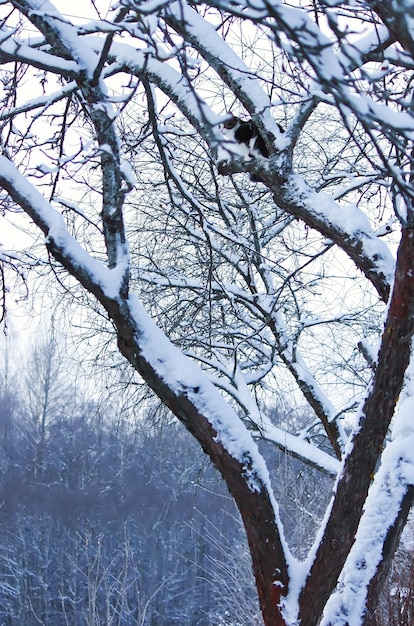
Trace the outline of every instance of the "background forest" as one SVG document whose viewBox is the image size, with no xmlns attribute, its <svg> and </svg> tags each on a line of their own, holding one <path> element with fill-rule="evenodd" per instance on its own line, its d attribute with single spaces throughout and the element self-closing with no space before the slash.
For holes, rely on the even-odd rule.
<svg viewBox="0 0 414 626">
<path fill-rule="evenodd" d="M 50 626 L 251 626 L 262 623 L 251 571 L 250 557 L 239 516 L 227 489 L 190 436 L 158 404 L 140 403 L 134 413 L 124 405 L 125 397 L 119 377 L 112 373 L 106 391 L 95 376 L 94 400 L 79 389 L 78 369 L 57 337 L 63 335 L 50 330 L 19 357 L 19 336 L 13 332 L 1 339 L 0 408 L 0 623 L 5 626 Z M 333 479 L 301 463 L 273 446 L 262 444 L 262 451 L 275 476 L 278 499 L 292 552 L 302 558 L 313 541 Z M 411 626 L 413 616 L 414 532 L 409 525 L 381 600 L 380 626 Z M 283 423 L 287 411 L 271 410 L 275 423 Z M 298 426 L 305 419 L 296 409 Z M 287 418 L 294 419 L 295 410 Z"/>
</svg>

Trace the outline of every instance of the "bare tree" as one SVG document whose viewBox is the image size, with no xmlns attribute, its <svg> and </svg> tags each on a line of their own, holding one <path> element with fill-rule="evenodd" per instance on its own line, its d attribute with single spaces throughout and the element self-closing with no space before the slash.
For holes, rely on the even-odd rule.
<svg viewBox="0 0 414 626">
<path fill-rule="evenodd" d="M 3 67 L 2 150 L 0 173 L 2 211 L 19 227 L 33 233 L 25 251 L 6 248 L 1 261 L 22 272 L 24 267 L 51 268 L 65 288 L 82 300 L 77 284 L 94 297 L 112 326 L 119 351 L 191 433 L 221 473 L 239 509 L 247 535 L 264 624 L 268 625 L 359 624 L 369 619 L 413 500 L 412 370 L 410 363 L 414 308 L 414 235 L 412 173 L 412 73 L 414 50 L 410 3 L 400 1 L 314 2 L 293 6 L 286 2 L 144 2 L 124 0 L 106 14 L 98 2 L 87 3 L 90 14 L 75 20 L 47 0 L 3 1 L 0 58 Z M 338 480 L 315 543 L 300 567 L 287 546 L 267 467 L 254 439 L 268 440 Z M 274 422 L 262 407 L 277 393 L 303 397 L 312 414 L 306 429 Z M 230 111 L 244 120 L 249 137 L 219 132 Z M 378 351 L 373 349 L 379 302 L 388 303 Z"/>
<path fill-rule="evenodd" d="M 58 419 L 62 413 L 65 401 L 67 401 L 67 385 L 68 381 L 67 372 L 65 377 L 63 360 L 56 339 L 53 323 L 47 337 L 40 338 L 32 348 L 27 357 L 29 366 L 25 382 L 25 400 L 27 415 L 31 423 L 28 432 L 35 450 L 33 472 L 35 479 L 43 480 L 44 459 L 47 431 L 50 421 Z"/>
</svg>

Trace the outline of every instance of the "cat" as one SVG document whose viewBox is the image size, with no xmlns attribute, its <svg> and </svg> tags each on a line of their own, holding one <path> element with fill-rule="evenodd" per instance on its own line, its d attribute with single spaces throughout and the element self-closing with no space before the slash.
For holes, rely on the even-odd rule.
<svg viewBox="0 0 414 626">
<path fill-rule="evenodd" d="M 254 157 L 257 153 L 266 158 L 269 158 L 269 153 L 264 141 L 258 132 L 257 128 L 252 120 L 244 121 L 235 116 L 233 116 L 222 124 L 222 132 L 225 136 L 227 138 L 236 142 L 247 149 L 247 153 L 246 156 Z"/>
<path fill-rule="evenodd" d="M 269 158 L 269 152 L 266 145 L 257 128 L 253 120 L 244 121 L 235 116 L 232 116 L 222 124 L 221 132 L 228 140 L 239 144 L 236 150 L 229 147 L 227 150 L 232 153 L 242 156 L 247 159 L 251 159 L 259 156 Z M 262 178 L 252 173 L 250 179 L 254 182 L 264 182 Z M 284 132 L 284 129 L 278 124 L 280 132 Z"/>
</svg>

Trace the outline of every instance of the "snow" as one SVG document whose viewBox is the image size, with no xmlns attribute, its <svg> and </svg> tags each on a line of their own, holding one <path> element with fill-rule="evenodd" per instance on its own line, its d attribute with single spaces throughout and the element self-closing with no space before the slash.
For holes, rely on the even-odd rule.
<svg viewBox="0 0 414 626">
<path fill-rule="evenodd" d="M 363 57 L 372 49 L 377 47 L 379 43 L 385 41 L 389 35 L 389 31 L 384 25 L 376 24 L 374 28 L 368 30 L 361 36 L 349 42 L 345 39 L 341 44 L 341 49 L 337 54 L 338 60 L 342 67 L 346 68 L 350 71 L 355 67 L 360 67 L 363 61 Z"/>
<path fill-rule="evenodd" d="M 348 102 L 346 103 L 353 113 L 358 112 L 358 117 L 365 117 L 378 122 L 386 128 L 392 129 L 394 132 L 403 131 L 412 139 L 414 136 L 414 120 L 413 115 L 404 111 L 400 112 L 385 105 L 376 102 L 367 96 L 360 94 L 348 94 Z"/>
<path fill-rule="evenodd" d="M 251 435 L 236 413 L 220 394 L 204 373 L 178 349 L 169 340 L 144 310 L 136 297 L 131 295 L 128 301 L 128 306 L 136 327 L 137 346 L 141 353 L 157 374 L 174 393 L 187 396 L 201 414 L 205 415 L 217 434 L 216 438 L 234 458 L 241 462 L 250 490 L 259 492 L 264 488 L 269 494 L 274 508 L 276 521 L 283 542 L 283 532 L 278 516 L 278 506 L 273 496 L 267 467 Z M 96 284 L 107 298 L 118 299 L 126 268 L 122 262 L 113 269 L 109 269 L 88 254 L 68 232 L 62 215 L 52 207 L 49 203 L 6 158 L 0 156 L 0 182 L 25 209 L 38 225 L 46 234 L 46 242 L 51 241 L 62 257 L 69 260 L 69 265 L 76 276 Z M 294 567 L 294 562 L 290 555 L 287 544 L 285 550 L 290 567 Z"/>
<path fill-rule="evenodd" d="M 296 458 L 313 467 L 332 476 L 336 476 L 340 468 L 339 461 L 300 437 L 293 435 L 282 429 L 277 427 L 269 420 L 265 414 L 260 413 L 256 402 L 251 393 L 249 386 L 249 376 L 243 373 L 239 367 L 235 367 L 233 360 L 228 365 L 209 359 L 203 358 L 202 361 L 218 371 L 223 373 L 225 377 L 219 379 L 215 376 L 213 380 L 215 386 L 226 391 L 231 397 L 235 398 L 246 413 L 247 417 L 257 426 L 260 439 L 264 438 Z M 230 371 L 231 382 L 225 384 Z M 270 362 L 266 369 L 272 368 Z"/>
<path fill-rule="evenodd" d="M 383 544 L 387 531 L 394 522 L 408 485 L 414 484 L 414 399 L 412 375 L 401 398 L 392 429 L 392 436 L 384 451 L 382 462 L 371 487 L 355 541 L 344 568 L 336 591 L 328 602 L 321 626 L 351 624 L 357 626 L 362 622 L 367 587 L 382 555 Z M 217 434 L 216 439 L 243 466 L 250 490 L 260 492 L 263 488 L 272 493 L 267 467 L 250 432 L 207 375 L 171 343 L 142 307 L 136 296 L 130 294 L 127 304 L 136 328 L 137 348 L 161 379 L 175 394 L 185 396 L 208 420 Z M 97 285 L 105 298 L 119 300 L 124 278 L 128 269 L 128 251 L 125 245 L 119 245 L 119 263 L 111 270 L 85 251 L 68 232 L 63 217 L 16 169 L 5 157 L 0 156 L 0 182 L 16 196 L 45 234 L 45 242 L 57 247 L 76 275 Z M 185 28 L 217 67 L 226 68 L 226 80 L 240 96 L 251 114 L 260 114 L 266 128 L 278 138 L 280 133 L 270 113 L 271 105 L 268 97 L 241 59 L 202 16 L 185 4 L 172 2 L 167 10 L 185 21 Z M 286 186 L 291 200 L 305 207 L 308 212 L 361 244 L 365 253 L 391 283 L 394 269 L 394 260 L 386 245 L 378 239 L 365 215 L 355 204 L 341 205 L 326 194 L 313 192 L 300 176 L 292 176 Z M 83 70 L 90 79 L 93 75 L 105 39 L 89 36 L 80 38 L 76 29 L 64 20 L 48 0 L 31 0 L 30 4 L 35 12 L 49 21 L 76 61 L 70 61 L 13 41 L 7 34 L 0 48 L 6 54 L 16 54 L 36 65 L 68 76 Z M 113 43 L 110 51 L 120 68 L 129 66 L 137 76 L 144 69 L 155 83 L 174 99 L 192 122 L 205 129 L 218 141 L 218 125 L 222 120 L 198 96 L 189 80 L 164 61 L 125 43 Z M 358 63 L 362 49 L 368 49 L 382 33 L 371 32 L 356 44 L 335 55 L 330 42 L 302 12 L 274 0 L 270 5 L 292 29 L 302 30 L 304 46 L 319 50 L 315 65 L 324 81 L 337 81 L 350 61 Z M 341 470 L 339 462 L 310 444 L 283 431 L 264 419 L 260 429 L 265 437 L 332 475 Z M 344 91 L 350 109 L 384 125 L 399 129 L 414 137 L 414 122 L 411 116 L 378 104 L 365 96 L 356 96 Z M 315 381 L 308 367 L 292 343 L 286 340 L 284 353 L 298 379 L 314 392 L 330 421 L 338 413 Z M 285 614 L 293 617 L 295 602 L 308 572 L 318 542 L 305 563 L 297 564 L 286 551 L 292 580 L 289 597 L 285 604 Z M 241 371 L 236 392 L 255 419 L 259 419 Z M 249 147 L 225 139 L 220 154 L 249 157 Z M 158 24 L 155 16 L 150 16 L 153 6 L 159 7 L 159 0 L 151 0 L 139 7 L 149 15 L 147 22 L 151 35 Z M 135 179 L 128 162 L 122 162 L 121 170 L 128 187 L 134 187 Z M 246 8 L 245 16 L 266 9 L 266 3 L 256 0 Z M 274 315 L 275 322 L 283 338 L 283 322 Z M 228 293 L 237 293 L 237 287 L 229 284 Z M 31 106 L 48 101 L 44 98 L 31 102 Z M 108 104 L 104 104 L 105 113 L 113 116 Z M 286 138 L 280 138 L 279 148 L 285 147 Z M 101 145 L 100 150 L 111 150 L 108 145 Z M 278 504 L 272 499 L 276 517 Z M 260 304 L 267 307 L 265 295 Z M 165 125 L 159 131 L 170 132 Z"/>
<path fill-rule="evenodd" d="M 276 443 L 297 458 L 301 458 L 304 462 L 309 464 L 322 470 L 333 476 L 336 476 L 341 466 L 339 461 L 311 444 L 267 422 L 261 428 L 262 436 L 269 440 Z"/>
<path fill-rule="evenodd" d="M 117 42 L 111 45 L 111 52 L 120 68 L 127 67 L 135 74 L 139 75 L 144 68 L 153 81 L 182 108 L 184 114 L 199 126 L 206 125 L 210 128 L 215 129 L 218 137 L 218 126 L 222 120 L 222 116 L 215 114 L 201 99 L 191 84 L 185 77 L 166 62 L 162 62 L 141 50 L 138 50 L 127 44 Z M 97 51 L 101 51 L 103 44 L 102 38 L 88 35 L 87 39 L 90 45 Z"/>
<path fill-rule="evenodd" d="M 327 602 L 320 626 L 363 626 L 367 589 L 382 558 L 384 542 L 388 531 L 395 521 L 399 513 L 402 501 L 407 492 L 407 487 L 414 484 L 414 394 L 414 357 L 406 374 L 406 382 L 393 423 L 391 441 L 386 445 L 379 468 L 372 483 L 353 545 L 341 573 L 336 589 Z M 326 524 L 322 522 L 317 537 L 305 561 L 294 566 L 291 584 L 287 598 L 283 601 L 283 613 L 288 624 L 296 624 L 299 595 L 311 567 Z M 329 518 L 333 501 L 333 497 L 325 513 L 325 520 Z M 351 452 L 353 442 L 349 441 L 346 452 Z"/>
<path fill-rule="evenodd" d="M 132 295 L 129 300 L 130 309 L 137 328 L 137 341 L 143 355 L 164 382 L 177 394 L 185 394 L 201 413 L 205 415 L 217 433 L 217 438 L 235 459 L 244 465 L 251 489 L 260 491 L 263 484 L 271 494 L 270 479 L 266 465 L 251 435 L 229 404 L 225 401 L 205 374 L 176 348 L 156 325 L 142 307 L 136 297 Z M 65 259 L 69 259 L 76 275 L 86 276 L 89 281 L 94 283 L 100 288 L 107 298 L 118 299 L 126 269 L 126 254 L 114 269 L 109 269 L 86 252 L 68 232 L 63 217 L 28 181 L 7 158 L 0 156 L 0 183 L 8 190 L 14 189 L 21 204 L 46 234 L 45 242 L 51 241 Z M 278 507 L 274 501 L 275 511 Z"/>
<path fill-rule="evenodd" d="M 392 426 L 392 439 L 395 440 L 399 437 L 412 437 L 414 434 L 414 397 L 409 396 L 403 400 L 398 409 L 398 419 L 395 420 Z M 413 450 L 413 456 L 414 454 L 414 448 Z"/>
<path fill-rule="evenodd" d="M 121 168 L 120 168 L 123 176 L 127 184 L 129 189 L 133 189 L 134 188 L 136 184 L 136 180 L 135 175 L 129 162 L 127 161 L 121 161 Z"/>
<path fill-rule="evenodd" d="M 269 311 L 269 315 L 273 318 L 280 337 L 279 341 L 284 346 L 283 353 L 289 365 L 290 370 L 294 373 L 298 384 L 303 385 L 307 388 L 321 407 L 328 422 L 332 423 L 335 419 L 338 413 L 334 406 L 315 379 L 297 347 L 293 343 L 288 337 L 285 325 L 280 314 Z M 338 442 L 343 448 L 345 444 L 345 437 L 341 432 L 341 441 Z M 339 433 L 341 430 L 339 423 L 337 422 Z"/>
<path fill-rule="evenodd" d="M 1 36 L 6 38 L 0 44 L 0 51 L 12 57 L 16 57 L 22 60 L 32 64 L 36 67 L 44 68 L 54 72 L 70 75 L 78 71 L 79 67 L 75 61 L 66 60 L 57 56 L 32 47 L 19 40 L 19 42 L 12 40 L 13 30 L 1 28 Z"/>
<path fill-rule="evenodd" d="M 150 55 L 127 44 L 112 42 L 111 53 L 121 68 L 125 64 L 138 74 L 145 67 L 149 75 L 178 105 L 194 124 L 204 128 L 210 139 L 213 148 L 221 144 L 218 126 L 222 118 L 214 113 L 199 97 L 188 80 L 166 62 L 162 62 Z M 185 11 L 186 27 L 191 38 L 199 39 L 204 53 L 212 55 L 219 60 L 221 69 L 226 71 L 230 82 L 248 97 L 250 108 L 261 113 L 266 127 L 278 137 L 279 133 L 270 112 L 270 102 L 260 85 L 237 54 L 224 42 L 212 26 L 200 15 L 189 7 L 172 3 L 169 8 L 172 13 Z M 377 268 L 390 282 L 393 274 L 394 261 L 384 242 L 379 241 L 365 216 L 357 207 L 350 205 L 342 207 L 325 194 L 312 194 L 303 182 L 298 178 L 290 180 L 290 195 L 295 199 L 306 198 L 307 210 L 353 237 L 360 239 L 365 254 L 372 259 Z M 45 4 L 39 0 L 34 0 L 32 4 L 35 10 L 45 10 L 67 44 L 76 60 L 91 73 L 102 51 L 104 39 L 96 36 L 75 37 L 76 29 L 54 18 L 57 14 L 50 2 Z M 299 22 L 303 25 L 303 11 L 288 9 L 275 1 L 274 8 L 283 13 L 284 19 L 289 17 L 292 27 L 298 27 Z M 237 145 L 233 142 L 227 142 L 220 150 L 221 157 L 228 158 L 229 152 L 245 158 L 248 151 L 246 147 Z M 386 107 L 376 107 L 376 113 L 386 124 L 392 112 Z M 404 128 L 412 121 L 402 114 L 396 120 Z M 314 32 L 315 26 L 306 21 L 306 28 L 310 34 Z M 365 100 L 366 109 L 375 110 L 370 101 Z M 333 56 L 332 50 L 328 46 L 323 54 Z M 133 183 L 131 175 L 126 175 L 126 180 L 131 187 Z M 36 50 L 28 49 L 28 54 L 36 54 Z M 52 57 L 57 64 L 63 62 L 56 57 Z M 287 137 L 277 139 L 286 143 Z M 358 107 L 359 103 L 355 102 L 353 106 Z M 107 112 L 111 117 L 112 111 Z"/>
</svg>

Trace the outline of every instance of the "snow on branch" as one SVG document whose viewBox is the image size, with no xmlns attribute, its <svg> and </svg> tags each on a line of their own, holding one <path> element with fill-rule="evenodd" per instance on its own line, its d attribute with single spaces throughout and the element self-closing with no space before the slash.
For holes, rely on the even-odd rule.
<svg viewBox="0 0 414 626">
<path fill-rule="evenodd" d="M 175 103 L 190 122 L 214 143 L 223 139 L 218 130 L 218 126 L 222 120 L 222 116 L 215 114 L 199 95 L 187 77 L 183 75 L 166 62 L 160 60 L 128 44 L 114 42 L 111 47 L 108 57 L 112 64 L 109 69 L 112 75 L 114 71 L 114 64 L 119 72 L 127 72 L 139 78 L 145 75 L 149 81 L 156 85 Z M 103 41 L 99 37 L 88 36 L 88 42 L 95 51 L 102 51 Z"/>
<path fill-rule="evenodd" d="M 75 81 L 73 81 L 62 87 L 56 92 L 35 98 L 31 98 L 24 103 L 17 106 L 4 109 L 0 114 L 0 121 L 11 119 L 22 113 L 26 113 L 39 108 L 45 109 L 53 104 L 66 98 L 72 94 L 78 87 Z"/>
<path fill-rule="evenodd" d="M 372 228 L 367 217 L 354 203 L 342 206 L 326 193 L 317 192 L 310 187 L 303 178 L 297 175 L 283 176 L 283 178 L 275 172 L 276 184 L 271 184 L 276 202 L 279 206 L 293 215 L 302 219 L 309 225 L 333 241 L 349 255 L 356 265 L 367 277 L 373 284 L 382 298 L 387 300 L 394 273 L 395 261 L 385 242 L 381 241 Z"/>
<path fill-rule="evenodd" d="M 309 225 L 331 239 L 348 253 L 356 264 L 373 283 L 383 299 L 387 299 L 393 273 L 394 260 L 385 243 L 380 241 L 372 229 L 363 213 L 355 205 L 342 207 L 331 200 L 328 207 L 328 195 L 317 194 L 298 176 L 294 175 L 290 161 L 292 147 L 296 140 L 295 132 L 289 137 L 289 130 L 276 144 L 279 153 L 273 159 L 269 159 L 269 175 L 263 178 L 272 190 L 277 204 L 296 217 L 300 217 Z M 183 3 L 178 3 L 180 8 L 174 11 L 174 4 L 167 13 L 166 20 L 201 53 L 252 114 L 273 137 L 279 137 L 280 133 L 275 122 L 270 113 L 270 102 L 257 81 L 238 57 L 204 18 Z M 343 73 L 342 67 L 324 36 L 319 46 L 326 65 L 332 68 L 332 74 L 324 78 L 329 82 L 335 74 L 335 82 Z M 290 28 L 294 28 L 293 24 L 305 19 L 303 11 L 292 9 L 296 22 L 289 21 Z M 227 165 L 223 173 L 239 171 L 238 164 L 234 162 Z M 318 27 L 307 17 L 306 26 L 313 33 L 319 33 Z M 291 9 L 277 5 L 284 14 L 287 10 L 291 19 Z M 408 124 L 408 117 L 405 113 L 401 119 L 401 124 Z M 381 107 L 382 120 L 385 124 L 385 107 Z M 348 103 L 354 102 L 350 94 L 347 98 Z M 300 123 L 306 121 L 309 111 Z"/>
<path fill-rule="evenodd" d="M 267 420 L 261 427 L 261 437 L 275 444 L 282 450 L 289 454 L 293 457 L 300 460 L 306 464 L 317 469 L 322 472 L 334 477 L 336 476 L 340 468 L 340 462 L 322 450 L 298 437 L 293 435 L 282 429 L 275 426 Z"/>
<path fill-rule="evenodd" d="M 74 76 L 79 70 L 79 66 L 77 62 L 65 59 L 50 53 L 28 45 L 22 41 L 14 38 L 13 32 L 10 28 L 9 32 L 3 27 L 0 32 L 1 43 L 0 44 L 0 62 L 5 63 L 12 61 L 17 61 L 23 63 L 48 71 L 61 75 Z"/>
<path fill-rule="evenodd" d="M 152 366 L 164 383 L 177 395 L 185 394 L 201 413 L 205 415 L 217 433 L 217 439 L 231 455 L 242 463 L 249 459 L 250 470 L 246 465 L 246 472 L 250 472 L 250 479 L 251 489 L 260 491 L 260 484 L 265 484 L 270 491 L 270 480 L 267 468 L 251 435 L 229 404 L 225 401 L 209 379 L 198 367 L 167 339 L 163 332 L 159 329 L 144 310 L 136 298 L 131 296 L 129 300 L 131 311 L 137 327 L 140 349 L 143 356 Z"/>
<path fill-rule="evenodd" d="M 367 221 L 362 225 L 362 213 L 355 207 L 341 207 L 331 202 L 328 208 L 325 195 L 321 208 L 322 196 L 313 192 L 288 169 L 291 146 L 286 146 L 284 156 L 279 155 L 272 168 L 269 179 L 277 204 L 292 215 L 300 218 L 332 240 L 349 254 L 356 264 L 375 285 L 382 298 L 386 299 L 392 275 L 393 260 L 386 247 L 371 230 Z M 179 8 L 185 19 L 177 20 L 171 6 L 167 12 L 167 18 L 204 55 L 250 110 L 260 116 L 263 126 L 276 137 L 279 133 L 276 124 L 270 114 L 270 101 L 242 61 L 220 37 L 211 25 L 202 16 L 183 4 Z M 189 79 L 166 63 L 143 51 L 135 49 L 131 45 L 112 42 L 108 57 L 111 62 L 110 73 L 114 73 L 114 62 L 120 71 L 127 71 L 139 77 L 144 74 L 167 94 L 210 143 L 213 150 L 222 138 L 217 130 L 221 117 L 214 114 L 195 90 Z M 104 39 L 86 35 L 71 51 L 74 59 L 84 59 L 82 67 L 88 62 L 92 73 L 91 59 L 97 59 L 103 53 Z M 65 24 L 54 24 L 58 20 L 50 10 L 50 15 L 42 14 L 42 20 L 51 20 L 57 35 L 70 44 L 75 33 Z M 123 175 L 120 171 L 116 174 L 116 157 L 114 161 L 107 160 L 106 168 L 114 170 L 112 174 L 115 181 Z M 116 142 L 108 141 L 112 151 L 116 150 Z M 283 143 L 289 142 L 287 133 Z M 100 126 L 107 127 L 104 119 Z M 112 114 L 105 115 L 108 121 Z M 33 9 L 38 3 L 32 2 Z M 281 180 L 281 170 L 285 174 Z"/>
<path fill-rule="evenodd" d="M 67 20 L 63 16 L 49 0 L 19 0 L 19 9 L 37 26 L 56 53 L 59 53 L 72 59 L 77 67 L 78 73 L 83 72 L 89 79 L 93 78 L 98 59 L 95 53 L 84 42 L 79 36 L 77 28 Z"/>
</svg>

